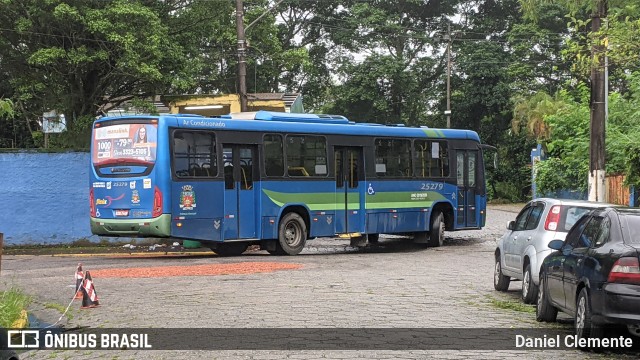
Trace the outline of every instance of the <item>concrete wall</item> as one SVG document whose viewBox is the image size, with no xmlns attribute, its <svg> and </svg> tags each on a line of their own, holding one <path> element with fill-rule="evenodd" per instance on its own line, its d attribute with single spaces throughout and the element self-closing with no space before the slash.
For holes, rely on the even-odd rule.
<svg viewBox="0 0 640 360">
<path fill-rule="evenodd" d="M 91 234 L 89 223 L 89 212 L 88 191 L 90 158 L 88 153 L 21 153 L 0 153 L 0 232 L 4 234 L 4 245 L 33 244 L 62 244 L 85 238 L 95 241 L 100 240 Z"/>
</svg>

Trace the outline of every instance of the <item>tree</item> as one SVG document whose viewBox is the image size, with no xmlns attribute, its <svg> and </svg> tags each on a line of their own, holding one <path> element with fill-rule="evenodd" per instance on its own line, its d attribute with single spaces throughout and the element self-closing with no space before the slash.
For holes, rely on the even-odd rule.
<svg viewBox="0 0 640 360">
<path fill-rule="evenodd" d="M 584 84 L 578 87 L 579 101 L 574 100 L 575 95 L 570 94 L 566 91 L 560 91 L 555 97 L 555 101 L 563 105 L 555 107 L 555 112 L 547 112 L 543 120 L 551 131 L 549 136 L 545 141 L 551 159 L 539 163 L 536 182 L 542 192 L 552 192 L 569 189 L 587 191 L 587 174 L 589 170 L 589 121 L 588 112 L 589 90 Z M 640 106 L 640 73 L 629 74 L 626 80 L 630 85 L 624 97 L 620 92 L 613 92 L 610 96 L 607 142 L 606 146 L 607 174 L 624 174 L 628 185 L 640 186 L 640 145 L 636 142 L 640 134 L 640 117 L 637 110 Z"/>
<path fill-rule="evenodd" d="M 180 2 L 169 2 L 162 5 L 167 13 L 159 13 L 161 1 L 132 2 L 120 0 L 100 2 L 77 0 L 58 1 L 16 0 L 0 1 L 0 20 L 4 25 L 0 32 L 0 68 L 13 90 L 10 96 L 29 127 L 42 112 L 54 109 L 67 115 L 67 128 L 71 139 L 87 128 L 95 115 L 132 98 L 146 96 L 171 89 L 178 90 L 191 80 L 184 72 L 188 58 L 178 42 L 180 28 L 173 27 L 163 20 L 181 13 Z"/>
<path fill-rule="evenodd" d="M 553 98 L 545 92 L 538 92 L 532 96 L 527 98 L 521 96 L 516 98 L 513 111 L 512 130 L 517 133 L 520 132 L 522 128 L 526 129 L 526 132 L 540 143 L 550 139 L 550 128 L 545 118 L 547 116 L 556 114 L 565 104 L 561 99 Z"/>
<path fill-rule="evenodd" d="M 384 123 L 429 124 L 432 117 L 429 113 L 441 111 L 433 108 L 440 95 L 435 86 L 444 73 L 444 63 L 441 50 L 446 45 L 442 38 L 459 1 L 455 0 L 428 2 L 413 0 L 379 1 L 370 2 L 347 1 L 342 8 L 335 9 L 333 15 L 335 21 L 321 25 L 331 30 L 328 38 L 336 45 L 335 51 L 347 55 L 337 56 L 339 61 L 336 77 L 342 84 L 331 89 L 327 106 L 323 110 L 340 113 L 350 113 L 364 120 Z M 370 110 L 363 112 L 357 111 L 349 104 L 354 104 L 357 109 Z"/>
<path fill-rule="evenodd" d="M 572 62 L 564 57 L 563 54 L 567 48 L 567 39 L 578 36 L 567 27 L 566 8 L 556 2 L 548 4 L 540 4 L 537 18 L 531 19 L 522 19 L 514 24 L 507 34 L 507 40 L 513 60 L 508 66 L 508 71 L 513 80 L 512 89 L 517 96 L 527 97 L 536 92 L 543 91 L 549 94 L 554 94 L 571 79 L 575 79 L 579 74 L 572 71 Z M 585 81 L 588 79 L 584 76 L 578 80 Z"/>
<path fill-rule="evenodd" d="M 579 44 L 572 49 L 576 56 L 577 62 L 580 66 L 580 60 L 587 59 L 581 62 L 588 64 L 591 75 L 591 100 L 589 105 L 591 109 L 590 135 L 589 190 L 589 200 L 605 201 L 605 125 L 606 107 L 605 81 L 606 76 L 605 72 L 606 60 L 609 52 L 608 39 L 603 35 L 607 32 L 603 23 L 607 23 L 607 15 L 610 8 L 618 9 L 626 7 L 626 3 L 619 0 L 595 0 L 585 1 L 565 0 L 560 2 L 568 7 L 572 16 L 585 9 L 591 12 L 591 20 L 581 20 L 574 17 L 573 22 L 580 28 L 590 23 L 591 28 L 586 45 Z M 549 2 L 549 0 L 521 0 L 525 14 L 533 18 L 537 16 L 536 4 Z M 584 45 L 589 48 L 589 57 L 583 56 Z M 637 12 L 634 6 L 632 12 Z"/>
</svg>

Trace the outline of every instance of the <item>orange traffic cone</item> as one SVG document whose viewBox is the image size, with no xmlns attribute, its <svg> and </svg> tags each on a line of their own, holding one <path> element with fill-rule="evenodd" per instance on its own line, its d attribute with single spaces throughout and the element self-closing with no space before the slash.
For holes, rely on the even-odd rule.
<svg viewBox="0 0 640 360">
<path fill-rule="evenodd" d="M 87 270 L 85 277 L 82 287 L 83 297 L 81 309 L 91 308 L 95 307 L 99 305 L 98 297 L 96 292 L 95 287 L 90 274 Z"/>
<path fill-rule="evenodd" d="M 77 270 L 75 275 L 76 283 L 75 289 L 76 291 L 75 295 L 75 299 L 80 299 L 83 297 L 81 287 L 83 282 L 84 276 L 82 269 L 82 265 L 80 262 L 77 267 Z"/>
</svg>

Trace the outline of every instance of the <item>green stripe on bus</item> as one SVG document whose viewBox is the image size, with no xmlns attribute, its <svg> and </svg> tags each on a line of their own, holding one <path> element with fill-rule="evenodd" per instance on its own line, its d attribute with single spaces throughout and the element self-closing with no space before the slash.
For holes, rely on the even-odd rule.
<svg viewBox="0 0 640 360">
<path fill-rule="evenodd" d="M 263 189 L 263 191 L 276 205 L 281 207 L 288 203 L 304 203 L 311 211 L 344 209 L 344 193 L 337 193 L 333 192 L 329 193 L 287 193 L 279 192 Z M 348 209 L 359 209 L 360 198 L 359 193 L 351 192 L 347 194 Z"/>
<path fill-rule="evenodd" d="M 405 208 L 427 208 L 432 206 L 435 201 L 444 200 L 444 196 L 436 192 L 419 192 L 378 192 L 373 195 L 366 195 L 366 209 Z M 344 210 L 344 193 L 287 193 L 279 192 L 263 189 L 263 191 L 276 205 L 281 207 L 289 203 L 300 203 L 305 204 L 311 211 L 328 210 Z M 360 208 L 360 198 L 358 193 L 348 193 L 347 197 L 349 210 L 356 210 Z"/>
<path fill-rule="evenodd" d="M 366 208 L 369 209 L 397 208 L 427 208 L 432 206 L 435 201 L 443 200 L 446 198 L 437 192 L 422 192 L 377 192 L 373 195 L 366 196 Z"/>
<path fill-rule="evenodd" d="M 423 132 L 428 136 L 426 137 L 435 138 L 444 138 L 445 136 L 442 130 L 434 129 L 422 128 Z"/>
</svg>

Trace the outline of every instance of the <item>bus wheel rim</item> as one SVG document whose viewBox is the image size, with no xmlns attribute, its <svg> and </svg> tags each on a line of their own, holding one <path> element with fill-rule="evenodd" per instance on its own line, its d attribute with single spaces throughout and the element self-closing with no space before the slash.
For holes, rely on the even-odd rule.
<svg viewBox="0 0 640 360">
<path fill-rule="evenodd" d="M 300 230 L 298 226 L 295 222 L 291 222 L 289 223 L 288 223 L 285 229 L 285 239 L 288 245 L 291 246 L 296 246 L 300 241 Z"/>
</svg>

